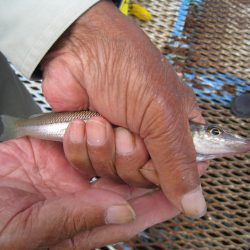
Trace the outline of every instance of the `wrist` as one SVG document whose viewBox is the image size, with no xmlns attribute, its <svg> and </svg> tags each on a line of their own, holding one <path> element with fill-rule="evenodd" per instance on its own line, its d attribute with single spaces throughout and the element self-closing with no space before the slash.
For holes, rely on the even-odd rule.
<svg viewBox="0 0 250 250">
<path fill-rule="evenodd" d="M 118 39 L 120 40 L 129 36 L 133 37 L 134 32 L 140 30 L 130 18 L 121 13 L 117 7 L 114 3 L 114 1 L 108 0 L 102 0 L 99 2 L 81 16 L 78 19 L 75 23 L 75 27 L 77 28 L 80 26 L 86 29 L 87 33 L 86 36 L 88 36 L 94 32 L 100 36 L 107 38 L 112 38 L 116 40 Z"/>
</svg>

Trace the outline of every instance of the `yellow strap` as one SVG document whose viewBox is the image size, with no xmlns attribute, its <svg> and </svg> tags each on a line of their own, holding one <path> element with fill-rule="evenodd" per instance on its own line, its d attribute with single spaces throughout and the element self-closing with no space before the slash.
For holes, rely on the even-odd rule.
<svg viewBox="0 0 250 250">
<path fill-rule="evenodd" d="M 129 6 L 129 4 L 130 0 L 122 0 L 121 5 L 120 3 L 120 8 L 119 8 L 122 13 L 127 16 L 128 16 Z"/>
</svg>

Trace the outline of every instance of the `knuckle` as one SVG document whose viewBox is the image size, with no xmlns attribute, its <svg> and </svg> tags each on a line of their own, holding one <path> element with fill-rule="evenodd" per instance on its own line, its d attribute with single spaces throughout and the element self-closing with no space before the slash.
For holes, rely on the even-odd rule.
<svg viewBox="0 0 250 250">
<path fill-rule="evenodd" d="M 79 213 L 75 213 L 74 216 L 68 215 L 68 214 L 63 217 L 65 218 L 62 217 L 63 222 L 62 225 L 63 225 L 62 232 L 64 232 L 64 237 L 70 238 L 71 237 L 72 237 L 80 232 L 84 232 L 90 230 L 96 225 L 93 224 L 98 224 L 98 216 L 97 218 L 93 218 L 93 216 L 87 216 L 88 213 L 82 213 L 80 210 Z M 97 215 L 96 213 L 93 214 Z"/>
<path fill-rule="evenodd" d="M 144 188 L 151 187 L 152 184 L 143 176 L 139 170 L 141 166 L 136 167 L 132 168 L 132 166 L 128 167 L 119 167 L 116 169 L 117 171 L 118 176 L 126 183 L 130 185 L 132 185 L 136 187 L 140 187 Z"/>
</svg>

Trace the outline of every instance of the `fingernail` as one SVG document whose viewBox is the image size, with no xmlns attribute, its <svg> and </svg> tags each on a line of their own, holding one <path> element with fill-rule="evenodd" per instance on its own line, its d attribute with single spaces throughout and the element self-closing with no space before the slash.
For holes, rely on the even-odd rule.
<svg viewBox="0 0 250 250">
<path fill-rule="evenodd" d="M 84 134 L 84 128 L 82 123 L 84 122 L 81 121 L 73 121 L 70 125 L 70 131 L 69 135 L 70 141 L 74 144 L 81 144 L 83 142 Z"/>
<path fill-rule="evenodd" d="M 184 195 L 181 201 L 184 213 L 188 216 L 192 218 L 199 218 L 205 215 L 207 208 L 205 200 L 203 195 L 201 186 L 198 187 L 192 191 Z"/>
<path fill-rule="evenodd" d="M 105 124 L 97 120 L 89 120 L 86 125 L 87 127 L 86 131 L 87 133 L 87 140 L 88 144 L 92 145 L 93 146 L 100 146 L 104 144 L 106 140 L 106 129 Z"/>
<path fill-rule="evenodd" d="M 127 205 L 115 205 L 117 206 L 113 206 L 107 209 L 106 217 L 105 220 L 106 224 L 126 224 L 131 222 L 135 220 L 135 213 L 131 207 Z"/>
<path fill-rule="evenodd" d="M 116 150 L 118 154 L 125 155 L 132 153 L 135 147 L 134 139 L 131 133 L 126 129 L 119 127 L 116 132 Z"/>
</svg>

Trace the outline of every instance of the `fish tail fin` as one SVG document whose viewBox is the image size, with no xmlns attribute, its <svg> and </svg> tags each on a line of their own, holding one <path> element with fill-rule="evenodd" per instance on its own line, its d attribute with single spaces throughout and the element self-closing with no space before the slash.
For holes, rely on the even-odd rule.
<svg viewBox="0 0 250 250">
<path fill-rule="evenodd" d="M 6 115 L 0 115 L 0 141 L 4 141 L 16 138 L 17 137 L 16 126 L 16 121 L 20 119 L 21 118 L 18 118 Z"/>
</svg>

